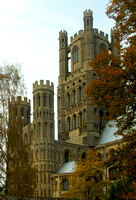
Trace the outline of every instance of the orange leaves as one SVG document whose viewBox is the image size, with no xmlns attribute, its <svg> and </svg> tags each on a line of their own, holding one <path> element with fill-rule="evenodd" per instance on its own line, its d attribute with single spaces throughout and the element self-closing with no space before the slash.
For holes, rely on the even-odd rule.
<svg viewBox="0 0 136 200">
<path fill-rule="evenodd" d="M 135 0 L 110 0 L 110 2 L 107 8 L 107 12 L 106 12 L 109 17 L 110 18 L 114 19 L 116 23 L 116 25 L 119 29 L 121 37 L 121 39 L 126 38 L 130 40 L 128 41 L 133 41 L 135 32 L 136 32 L 136 11 L 135 13 L 136 8 L 136 4 Z"/>
<path fill-rule="evenodd" d="M 79 161 L 76 163 L 77 165 L 75 172 L 69 176 L 69 191 L 64 194 L 66 195 L 62 196 L 68 198 L 86 199 L 99 198 L 99 197 L 103 198 L 104 196 L 103 191 L 104 185 L 104 181 L 102 180 L 103 170 L 103 164 L 98 155 L 95 151 L 91 150 L 90 150 L 86 153 L 86 157 L 85 159 L 79 158 Z"/>
</svg>

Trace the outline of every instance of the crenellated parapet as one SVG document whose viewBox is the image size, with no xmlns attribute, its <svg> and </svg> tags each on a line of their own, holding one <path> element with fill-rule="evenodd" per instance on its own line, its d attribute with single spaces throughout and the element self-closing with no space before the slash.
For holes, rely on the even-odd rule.
<svg viewBox="0 0 136 200">
<path fill-rule="evenodd" d="M 117 27 L 113 27 L 112 29 L 111 27 L 111 35 L 114 34 L 118 34 L 119 33 L 119 29 Z"/>
<path fill-rule="evenodd" d="M 67 37 L 67 31 L 65 30 L 61 30 L 59 33 L 59 37 Z"/>
<path fill-rule="evenodd" d="M 78 31 L 78 33 L 75 33 L 73 37 L 72 35 L 70 39 L 71 41 L 71 43 L 73 43 L 78 40 L 82 38 L 83 38 L 84 34 L 84 32 L 85 31 L 82 30 Z"/>
<path fill-rule="evenodd" d="M 35 83 L 33 85 L 33 92 L 35 92 L 36 90 L 47 89 L 45 90 L 50 90 L 54 92 L 54 85 L 52 81 L 51 84 L 49 80 L 46 80 L 46 84 L 44 84 L 44 80 L 40 80 L 40 83 L 37 82 L 39 81 L 35 81 Z"/>
<path fill-rule="evenodd" d="M 25 104 L 29 106 L 30 106 L 30 101 L 31 103 L 30 99 L 29 99 L 26 97 L 16 96 L 18 97 L 11 97 L 11 99 L 9 99 L 9 103 L 12 104 L 16 104 L 20 105 L 23 104 L 24 105 Z"/>
<path fill-rule="evenodd" d="M 89 9 L 87 10 L 85 10 L 84 13 L 84 17 L 88 17 L 89 16 L 93 17 L 93 11 Z"/>
<path fill-rule="evenodd" d="M 95 28 L 94 30 L 93 28 L 94 34 L 95 36 L 100 38 L 108 40 L 108 34 L 106 34 L 102 31 Z"/>
</svg>

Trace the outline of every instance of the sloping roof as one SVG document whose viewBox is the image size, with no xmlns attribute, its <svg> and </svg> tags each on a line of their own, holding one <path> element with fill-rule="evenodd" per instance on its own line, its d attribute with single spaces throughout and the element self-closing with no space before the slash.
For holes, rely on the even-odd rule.
<svg viewBox="0 0 136 200">
<path fill-rule="evenodd" d="M 108 121 L 101 136 L 100 140 L 98 144 L 99 145 L 100 145 L 111 142 L 121 139 L 122 139 L 122 136 L 116 135 L 113 134 L 118 130 L 118 129 L 115 122 L 113 121 Z"/>
<path fill-rule="evenodd" d="M 75 171 L 76 167 L 75 161 L 71 161 L 73 162 L 69 162 L 64 164 L 58 169 L 56 173 L 73 173 Z"/>
</svg>

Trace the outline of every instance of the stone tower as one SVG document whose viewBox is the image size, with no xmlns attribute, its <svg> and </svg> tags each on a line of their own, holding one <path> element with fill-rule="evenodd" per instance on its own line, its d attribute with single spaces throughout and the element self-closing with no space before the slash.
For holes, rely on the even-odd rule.
<svg viewBox="0 0 136 200">
<path fill-rule="evenodd" d="M 30 100 L 28 100 L 25 96 L 24 99 L 20 96 L 16 97 L 18 98 L 12 97 L 9 101 L 9 120 L 15 120 L 15 118 L 20 120 L 21 124 L 20 133 L 20 139 L 23 139 L 23 131 L 22 131 L 24 126 L 28 125 L 30 122 L 30 112 L 31 114 Z"/>
<path fill-rule="evenodd" d="M 116 45 L 118 44 L 119 40 L 119 30 L 115 27 L 111 29 L 111 51 L 113 55 L 118 56 L 119 56 L 119 52 L 117 52 L 117 46 Z"/>
<path fill-rule="evenodd" d="M 55 151 L 54 130 L 54 85 L 48 81 L 47 80 L 45 85 L 42 79 L 39 85 L 37 81 L 33 84 L 33 142 L 32 146 L 33 152 L 33 162 L 38 171 L 37 176 L 37 192 L 36 196 L 43 196 L 50 197 L 51 191 L 50 174 L 54 172 L 55 172 Z"/>
<path fill-rule="evenodd" d="M 108 50 L 109 46 L 108 35 L 103 33 L 103 32 L 93 28 L 93 12 L 90 10 L 85 10 L 83 19 L 84 25 L 84 30 L 81 30 L 72 37 L 70 45 L 67 44 L 67 31 L 60 31 L 59 36 L 59 63 L 60 69 L 59 73 L 58 90 L 57 96 L 58 106 L 58 136 L 59 140 L 77 144 L 83 144 L 89 146 L 95 146 L 99 140 L 100 135 L 103 128 L 106 122 L 101 118 L 106 114 L 107 111 L 103 109 L 90 106 L 85 94 L 85 89 L 89 84 L 91 80 L 97 80 L 97 75 L 89 65 L 88 62 L 93 60 L 97 54 L 101 53 L 103 49 Z M 70 59 L 71 65 L 71 71 L 68 71 L 68 56 L 69 52 L 71 55 Z"/>
</svg>

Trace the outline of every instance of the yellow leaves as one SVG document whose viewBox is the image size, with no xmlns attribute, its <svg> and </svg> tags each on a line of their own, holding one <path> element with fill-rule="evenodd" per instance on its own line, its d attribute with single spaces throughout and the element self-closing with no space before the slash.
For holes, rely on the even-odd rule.
<svg viewBox="0 0 136 200">
<path fill-rule="evenodd" d="M 66 197 L 73 198 L 82 198 L 82 199 L 99 197 L 103 198 L 104 194 L 103 193 L 104 182 L 100 177 L 100 173 L 102 176 L 103 172 L 103 164 L 98 155 L 95 151 L 91 150 L 90 150 L 86 153 L 86 157 L 85 159 L 79 158 L 76 169 L 74 173 L 69 175 L 69 188 L 68 193 L 67 191 L 63 197 L 68 198 Z"/>
</svg>

